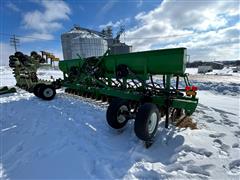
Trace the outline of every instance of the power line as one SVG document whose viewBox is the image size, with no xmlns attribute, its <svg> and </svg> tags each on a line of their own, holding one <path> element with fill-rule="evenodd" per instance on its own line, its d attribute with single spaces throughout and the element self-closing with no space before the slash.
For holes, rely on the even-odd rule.
<svg viewBox="0 0 240 180">
<path fill-rule="evenodd" d="M 28 36 L 20 35 L 16 35 L 16 37 L 24 38 L 33 39 L 40 40 L 53 41 L 57 41 L 55 40 L 41 38 L 39 38 Z M 0 32 L 0 35 L 7 36 L 13 36 L 13 34 L 4 33 Z"/>
<path fill-rule="evenodd" d="M 144 37 L 129 37 L 125 36 L 124 39 L 135 40 L 140 39 L 138 40 L 145 39 L 163 39 L 177 37 L 182 37 L 188 35 L 195 34 L 192 32 L 190 33 L 180 34 L 170 35 L 164 36 L 160 36 Z M 25 38 L 38 40 L 53 41 L 60 41 L 55 39 L 50 39 L 38 38 L 30 36 L 16 35 L 16 37 Z M 13 36 L 13 34 L 9 34 L 0 32 L 0 35 L 7 36 Z"/>
<path fill-rule="evenodd" d="M 14 47 L 15 51 L 16 53 L 17 51 L 17 46 L 20 46 L 20 40 L 17 38 L 16 37 L 14 34 L 10 39 L 10 45 Z"/>
<path fill-rule="evenodd" d="M 130 38 L 126 37 L 125 39 L 162 39 L 169 38 L 178 37 L 182 37 L 188 35 L 195 34 L 193 32 L 191 33 L 179 34 L 171 35 L 163 36 L 159 36 L 145 37 L 135 37 L 131 38 L 129 37 Z"/>
</svg>

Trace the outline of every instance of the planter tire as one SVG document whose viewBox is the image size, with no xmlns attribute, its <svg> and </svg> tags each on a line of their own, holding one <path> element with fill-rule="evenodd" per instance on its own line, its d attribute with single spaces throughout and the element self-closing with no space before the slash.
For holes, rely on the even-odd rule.
<svg viewBox="0 0 240 180">
<path fill-rule="evenodd" d="M 51 100 L 55 97 L 56 93 L 56 91 L 54 87 L 50 85 L 42 85 L 41 87 L 40 85 L 39 92 L 39 97 L 43 99 L 44 100 Z"/>
<path fill-rule="evenodd" d="M 109 125 L 110 126 L 115 129 L 120 129 L 124 127 L 127 123 L 129 119 L 128 120 L 129 108 L 129 104 L 127 100 L 125 100 L 118 98 L 114 98 L 116 99 L 113 99 L 108 107 L 106 115 L 107 122 Z"/>
<path fill-rule="evenodd" d="M 39 93 L 40 87 L 44 85 L 44 84 L 41 83 L 36 85 L 35 86 L 33 90 L 34 95 L 40 98 Z"/>
<path fill-rule="evenodd" d="M 154 137 L 158 128 L 159 121 L 160 117 L 161 117 L 158 109 L 156 105 L 151 103 L 146 103 L 139 107 L 134 124 L 134 129 L 136 136 L 140 139 L 144 141 L 151 141 Z"/>
</svg>

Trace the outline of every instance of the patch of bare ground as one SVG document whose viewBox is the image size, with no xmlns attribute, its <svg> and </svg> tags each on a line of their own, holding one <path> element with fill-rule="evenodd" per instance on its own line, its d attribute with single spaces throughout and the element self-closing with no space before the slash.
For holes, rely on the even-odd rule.
<svg viewBox="0 0 240 180">
<path fill-rule="evenodd" d="M 179 121 L 176 125 L 177 127 L 182 128 L 188 128 L 188 127 L 193 130 L 195 129 L 199 129 L 197 127 L 197 123 L 195 122 L 193 122 L 192 118 L 188 116 L 186 116 L 186 117 Z"/>
</svg>

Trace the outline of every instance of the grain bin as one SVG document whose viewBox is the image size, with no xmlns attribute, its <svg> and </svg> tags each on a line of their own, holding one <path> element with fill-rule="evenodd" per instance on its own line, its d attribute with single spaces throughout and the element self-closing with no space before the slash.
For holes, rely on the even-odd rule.
<svg viewBox="0 0 240 180">
<path fill-rule="evenodd" d="M 76 58 L 78 53 L 81 57 L 83 57 L 100 56 L 104 54 L 107 49 L 107 41 L 103 39 L 103 38 L 93 31 L 77 26 L 76 26 L 69 31 L 61 35 L 61 39 L 64 59 L 71 59 Z"/>
</svg>

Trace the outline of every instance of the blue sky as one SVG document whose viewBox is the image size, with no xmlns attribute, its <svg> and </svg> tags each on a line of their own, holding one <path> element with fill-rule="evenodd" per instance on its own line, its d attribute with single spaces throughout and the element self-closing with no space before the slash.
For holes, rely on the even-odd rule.
<svg viewBox="0 0 240 180">
<path fill-rule="evenodd" d="M 140 11 L 149 11 L 158 5 L 161 1 L 142 2 L 144 1 L 125 1 L 93 0 L 85 1 L 78 0 L 56 1 L 26 0 L 1 0 L 0 8 L 1 14 L 0 13 L 1 21 L 1 33 L 5 33 L 0 35 L 0 42 L 6 46 L 9 42 L 9 38 L 8 34 L 14 34 L 22 36 L 32 37 L 34 38 L 24 38 L 20 37 L 20 50 L 26 52 L 33 50 L 46 50 L 53 51 L 62 58 L 60 38 L 61 33 L 68 31 L 75 24 L 85 27 L 100 30 L 101 25 L 107 24 L 112 22 L 115 23 L 121 20 L 123 20 L 122 24 L 129 28 L 135 25 L 135 22 L 128 20 Z M 43 24 L 42 19 L 38 19 L 34 13 L 38 12 L 41 16 L 46 16 L 47 11 L 54 11 L 51 16 L 55 16 L 47 22 L 43 28 L 36 29 Z M 55 28 L 49 28 L 53 23 L 58 23 Z M 57 10 L 55 5 L 60 4 L 63 5 Z M 7 47 L 8 51 L 10 51 L 11 47 Z M 119 27 L 114 27 L 116 31 Z M 35 23 L 31 21 L 37 21 Z M 47 40 L 40 40 L 45 39 Z"/>
<path fill-rule="evenodd" d="M 106 25 L 112 25 L 116 31 L 121 24 L 125 26 L 126 32 L 122 40 L 129 44 L 133 45 L 134 51 L 139 51 L 153 49 L 178 47 L 183 46 L 188 48 L 192 60 L 214 60 L 239 59 L 239 32 L 240 28 L 239 19 L 239 1 L 219 1 L 207 0 L 201 1 L 183 0 L 162 0 L 164 1 L 154 0 L 145 1 L 139 0 L 118 0 L 83 0 L 49 1 L 43 0 L 0 0 L 0 10 L 1 28 L 0 33 L 1 62 L 14 50 L 9 45 L 9 38 L 8 34 L 14 34 L 33 38 L 26 38 L 20 37 L 20 50 L 27 53 L 33 50 L 50 50 L 62 58 L 60 37 L 61 33 L 68 31 L 74 24 L 93 29 L 99 30 Z"/>
</svg>

